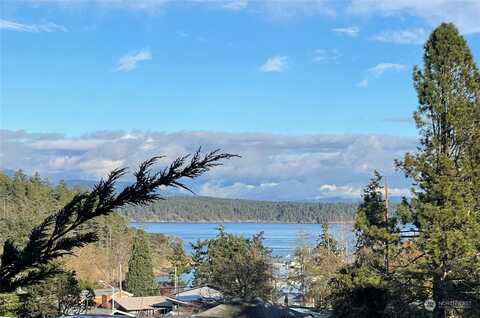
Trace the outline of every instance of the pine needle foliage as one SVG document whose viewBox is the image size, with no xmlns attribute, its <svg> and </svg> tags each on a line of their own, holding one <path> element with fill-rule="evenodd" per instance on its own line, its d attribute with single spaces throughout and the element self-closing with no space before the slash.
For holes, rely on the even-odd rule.
<svg viewBox="0 0 480 318">
<path fill-rule="evenodd" d="M 417 276 L 423 283 L 423 293 L 437 303 L 433 316 L 442 318 L 459 313 L 463 316 L 468 316 L 468 312 L 477 308 L 474 316 L 478 317 L 480 304 L 480 153 L 480 74 L 467 44 L 454 25 L 444 23 L 434 30 L 425 45 L 424 64 L 423 69 L 415 67 L 413 75 L 419 103 L 415 118 L 420 135 L 420 145 L 417 153 L 407 155 L 398 165 L 408 178 L 414 182 L 415 188 L 412 194 L 412 199 L 404 210 L 404 219 L 415 225 L 418 230 L 418 237 L 411 240 L 419 249 L 420 255 L 406 267 L 406 272 Z M 464 302 L 470 306 L 472 310 L 454 307 L 457 302 Z"/>
</svg>

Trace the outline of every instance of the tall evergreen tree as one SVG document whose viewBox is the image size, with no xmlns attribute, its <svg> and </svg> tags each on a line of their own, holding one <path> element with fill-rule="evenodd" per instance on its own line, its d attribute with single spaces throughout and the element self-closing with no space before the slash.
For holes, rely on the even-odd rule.
<svg viewBox="0 0 480 318">
<path fill-rule="evenodd" d="M 158 290 L 158 284 L 155 283 L 155 279 L 149 245 L 144 233 L 139 231 L 139 234 L 135 236 L 133 240 L 132 253 L 128 265 L 128 272 L 126 276 L 126 286 L 127 290 L 137 296 L 148 296 L 155 295 Z"/>
<path fill-rule="evenodd" d="M 399 234 L 396 228 L 396 219 L 389 215 L 387 206 L 383 192 L 384 188 L 381 184 L 382 177 L 377 171 L 364 190 L 362 203 L 358 207 L 354 228 L 357 240 L 354 263 L 344 267 L 330 285 L 333 290 L 333 306 L 337 317 L 369 317 L 373 315 L 377 317 L 389 317 L 392 312 L 388 306 L 392 304 L 391 268 L 390 263 L 393 254 L 399 242 Z"/>
<path fill-rule="evenodd" d="M 330 233 L 328 225 L 325 221 L 322 225 L 322 232 L 317 241 L 316 247 L 312 250 L 311 255 L 307 264 L 307 274 L 309 285 L 307 297 L 313 300 L 315 307 L 326 309 L 330 309 L 331 303 L 332 290 L 329 285 L 331 280 L 335 277 L 336 274 L 344 264 L 344 252 L 339 243 Z"/>
<path fill-rule="evenodd" d="M 444 318 L 451 312 L 463 309 L 453 308 L 458 301 L 465 301 L 473 307 L 479 307 L 480 237 L 480 132 L 480 76 L 472 55 L 465 40 L 453 24 L 441 24 L 430 36 L 425 46 L 423 71 L 415 66 L 414 79 L 420 105 L 414 116 L 420 135 L 420 146 L 417 154 L 407 154 L 399 166 L 414 183 L 413 197 L 404 214 L 405 221 L 414 223 L 418 230 L 418 237 L 412 240 L 421 253 L 408 267 L 409 271 L 422 279 L 426 294 L 433 298 L 437 305 L 434 311 L 434 317 Z"/>
<path fill-rule="evenodd" d="M 383 194 L 384 188 L 381 184 L 383 178 L 376 170 L 373 177 L 365 189 L 363 196 L 363 200 L 358 209 L 355 221 L 354 229 L 357 237 L 356 261 L 362 265 L 366 265 L 383 274 L 389 274 L 390 270 L 390 263 L 394 248 L 398 242 L 399 236 L 396 229 L 397 220 L 389 214 L 386 199 Z"/>
<path fill-rule="evenodd" d="M 318 249 L 320 248 L 324 248 L 336 253 L 339 253 L 341 249 L 338 241 L 334 239 L 332 235 L 330 234 L 329 227 L 328 223 L 324 221 L 321 225 L 322 227 L 322 231 L 317 240 L 316 248 Z"/>
</svg>

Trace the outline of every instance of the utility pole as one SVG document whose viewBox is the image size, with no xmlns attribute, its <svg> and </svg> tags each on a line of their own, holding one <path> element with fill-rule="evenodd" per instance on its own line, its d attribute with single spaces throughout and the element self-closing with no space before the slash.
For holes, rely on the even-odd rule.
<svg viewBox="0 0 480 318">
<path fill-rule="evenodd" d="M 175 266 L 174 269 L 174 295 L 176 295 L 178 293 L 177 288 L 177 266 Z M 175 308 L 175 312 L 174 314 L 178 316 L 180 314 L 178 309 L 181 308 L 177 305 L 173 308 Z"/>
<path fill-rule="evenodd" d="M 122 278 L 123 280 L 122 275 L 123 275 L 122 272 L 122 265 L 120 262 L 119 267 L 119 281 L 120 297 L 122 294 Z"/>
<path fill-rule="evenodd" d="M 177 290 L 177 266 L 175 266 L 174 271 L 174 292 L 176 295 L 178 291 Z"/>
</svg>

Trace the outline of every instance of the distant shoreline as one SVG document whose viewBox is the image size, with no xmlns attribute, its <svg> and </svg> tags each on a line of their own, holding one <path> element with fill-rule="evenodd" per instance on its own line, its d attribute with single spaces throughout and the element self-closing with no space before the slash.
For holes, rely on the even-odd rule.
<svg viewBox="0 0 480 318">
<path fill-rule="evenodd" d="M 225 221 L 221 220 L 215 221 L 161 221 L 145 221 L 129 220 L 130 224 L 134 223 L 137 224 L 145 223 L 150 224 L 157 224 L 155 223 L 164 224 L 221 224 L 277 224 L 321 224 L 323 223 L 305 222 L 285 222 L 263 221 Z M 353 224 L 354 220 L 345 220 L 343 221 L 327 221 L 326 224 Z"/>
<path fill-rule="evenodd" d="M 142 207 L 128 206 L 118 211 L 129 220 L 136 222 L 176 223 L 176 222 L 197 224 L 208 223 L 247 223 L 321 224 L 324 220 L 336 223 L 353 221 L 359 205 L 348 203 L 314 203 L 254 201 L 235 199 L 223 199 L 207 197 L 172 197 L 167 200 L 158 200 L 147 206 Z"/>
</svg>

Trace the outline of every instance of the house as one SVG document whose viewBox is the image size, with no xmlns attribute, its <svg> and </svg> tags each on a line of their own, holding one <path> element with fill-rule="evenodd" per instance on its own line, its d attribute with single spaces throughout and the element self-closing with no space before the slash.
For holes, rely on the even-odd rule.
<svg viewBox="0 0 480 318">
<path fill-rule="evenodd" d="M 137 317 L 150 317 L 161 314 L 164 314 L 172 310 L 172 304 L 167 301 L 167 297 L 163 296 L 148 296 L 146 297 L 133 297 L 115 298 L 115 308 L 121 311 L 126 313 L 135 315 Z M 163 306 L 154 307 L 155 304 L 163 304 Z"/>
<path fill-rule="evenodd" d="M 78 317 L 86 318 L 91 317 L 99 318 L 102 317 L 112 317 L 112 315 L 128 317 L 136 317 L 135 315 L 131 314 L 115 309 L 112 313 L 112 309 L 108 309 L 99 307 L 95 308 L 93 308 L 89 310 L 83 315 L 79 315 Z"/>
<path fill-rule="evenodd" d="M 313 315 L 296 311 L 258 299 L 253 303 L 244 303 L 222 304 L 218 305 L 200 313 L 192 316 L 196 318 L 312 318 Z"/>
<path fill-rule="evenodd" d="M 112 288 L 105 288 L 103 289 L 94 289 L 96 307 L 111 308 L 111 304 L 112 296 L 113 294 L 115 299 L 119 299 L 124 298 L 131 297 L 134 295 L 133 294 L 117 288 L 116 287 L 113 291 Z"/>
<path fill-rule="evenodd" d="M 160 309 L 164 312 L 168 312 L 168 310 L 172 310 L 172 313 L 185 315 L 189 315 L 212 307 L 218 304 L 223 298 L 223 294 L 217 290 L 208 286 L 203 286 L 201 287 L 191 288 L 178 292 L 166 297 L 166 302 L 154 304 L 153 307 Z"/>
<path fill-rule="evenodd" d="M 203 286 L 201 287 L 197 287 L 189 289 L 176 293 L 175 293 L 168 297 L 171 301 L 175 302 L 184 303 L 188 303 L 192 305 L 202 305 L 206 304 L 220 302 L 223 298 L 223 294 L 219 291 L 211 287 L 207 286 Z"/>
<path fill-rule="evenodd" d="M 219 291 L 211 287 L 207 286 L 204 286 L 187 289 L 182 291 L 171 295 L 166 299 L 173 304 L 173 310 L 178 313 L 182 313 L 184 314 L 198 312 L 210 308 L 219 304 L 219 302 L 223 300 L 223 294 Z"/>
</svg>

